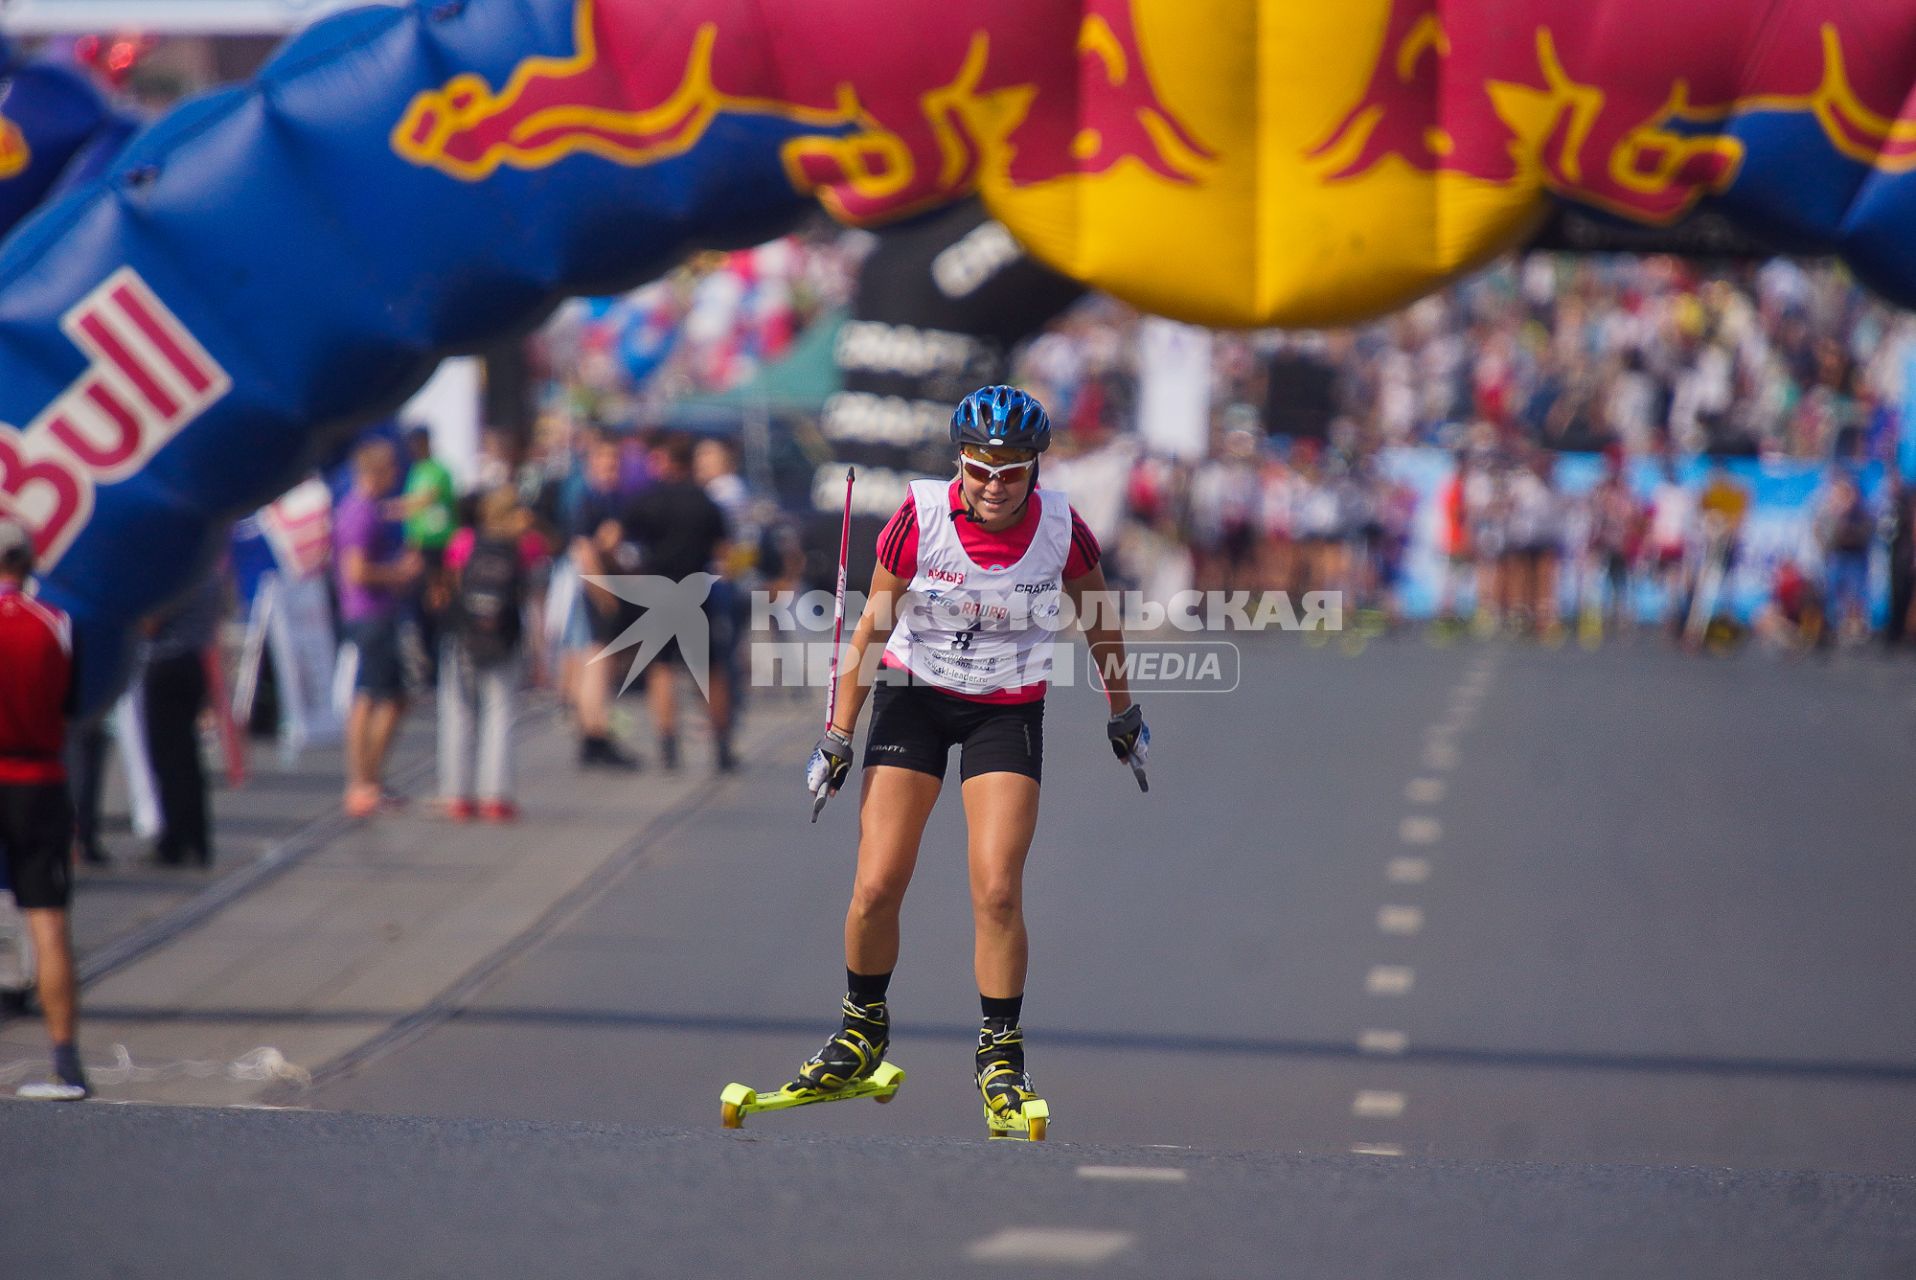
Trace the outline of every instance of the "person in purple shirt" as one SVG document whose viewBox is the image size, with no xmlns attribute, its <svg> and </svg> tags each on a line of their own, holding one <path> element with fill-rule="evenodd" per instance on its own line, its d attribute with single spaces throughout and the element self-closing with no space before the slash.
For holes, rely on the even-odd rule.
<svg viewBox="0 0 1916 1280">
<path fill-rule="evenodd" d="M 345 807 L 350 817 L 370 817 L 388 796 L 381 785 L 384 763 L 405 704 L 405 684 L 399 633 L 403 600 L 424 569 L 419 551 L 405 547 L 400 526 L 384 509 L 400 478 L 397 459 L 391 443 L 378 439 L 361 445 L 353 455 L 354 484 L 334 512 L 334 537 L 340 611 L 347 638 L 359 652 L 354 695 L 345 733 L 346 772 Z"/>
</svg>

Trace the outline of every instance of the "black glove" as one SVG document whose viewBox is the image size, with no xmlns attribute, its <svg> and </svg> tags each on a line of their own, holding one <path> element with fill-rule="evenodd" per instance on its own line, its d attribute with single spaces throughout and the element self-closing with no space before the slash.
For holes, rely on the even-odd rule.
<svg viewBox="0 0 1916 1280">
<path fill-rule="evenodd" d="M 848 776 L 852 763 L 853 744 L 851 738 L 829 727 L 818 741 L 808 762 L 805 784 L 814 798 L 812 818 L 815 822 L 826 801 L 842 787 Z"/>
<path fill-rule="evenodd" d="M 1134 703 L 1123 712 L 1111 716 L 1107 723 L 1107 737 L 1118 760 L 1132 768 L 1142 791 L 1149 791 L 1144 768 L 1149 751 L 1150 733 L 1144 720 L 1140 704 Z"/>
</svg>

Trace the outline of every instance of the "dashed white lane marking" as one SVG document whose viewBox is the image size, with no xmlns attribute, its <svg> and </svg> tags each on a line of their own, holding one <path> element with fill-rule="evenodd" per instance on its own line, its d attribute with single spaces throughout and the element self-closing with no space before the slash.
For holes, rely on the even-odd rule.
<svg viewBox="0 0 1916 1280">
<path fill-rule="evenodd" d="M 1366 1143 L 1354 1143 L 1350 1148 L 1351 1154 L 1385 1157 L 1402 1157 L 1405 1153 L 1402 1145 L 1387 1143 Z"/>
<path fill-rule="evenodd" d="M 1353 1100 L 1351 1109 L 1353 1116 L 1372 1119 L 1394 1119 L 1402 1116 L 1407 1106 L 1407 1097 L 1403 1092 L 1374 1090 L 1364 1090 L 1357 1093 Z"/>
<path fill-rule="evenodd" d="M 1405 844 L 1425 845 L 1437 843 L 1441 839 L 1442 827 L 1440 820 L 1428 817 L 1406 817 L 1400 821 L 1399 832 L 1400 838 Z"/>
<path fill-rule="evenodd" d="M 1080 1178 L 1098 1180 L 1179 1183 L 1187 1181 L 1188 1173 L 1183 1169 L 1159 1166 L 1097 1166 L 1087 1165 L 1078 1167 L 1077 1174 Z"/>
<path fill-rule="evenodd" d="M 1416 935 L 1423 927 L 1423 913 L 1420 907 L 1399 905 L 1386 905 L 1379 908 L 1376 922 L 1380 931 L 1401 936 Z"/>
<path fill-rule="evenodd" d="M 1422 759 L 1423 767 L 1434 770 L 1447 771 L 1455 768 L 1459 759 L 1459 751 L 1454 745 L 1438 742 L 1432 742 L 1425 747 Z"/>
<path fill-rule="evenodd" d="M 1446 791 L 1446 784 L 1443 780 L 1434 778 L 1417 778 L 1408 784 L 1405 793 L 1407 801 L 1418 804 L 1433 804 L 1442 800 Z"/>
<path fill-rule="evenodd" d="M 1389 882 L 1395 884 L 1422 884 L 1429 880 L 1432 866 L 1427 858 L 1413 856 L 1399 856 L 1391 858 L 1386 867 L 1386 877 Z"/>
<path fill-rule="evenodd" d="M 1106 1262 L 1135 1243 L 1136 1235 L 1129 1232 L 1073 1228 L 1007 1228 L 968 1246 L 967 1255 L 972 1261 L 1006 1263 L 1046 1263 L 1091 1266 Z"/>
<path fill-rule="evenodd" d="M 1385 1029 L 1365 1029 L 1358 1037 L 1357 1046 L 1360 1052 L 1384 1055 L 1402 1055 L 1408 1051 L 1409 1039 L 1407 1032 Z"/>
<path fill-rule="evenodd" d="M 1402 996 L 1410 993 L 1414 985 L 1415 977 L 1414 970 L 1410 966 L 1378 965 L 1370 969 L 1366 978 L 1366 989 L 1369 994 L 1383 996 Z"/>
</svg>

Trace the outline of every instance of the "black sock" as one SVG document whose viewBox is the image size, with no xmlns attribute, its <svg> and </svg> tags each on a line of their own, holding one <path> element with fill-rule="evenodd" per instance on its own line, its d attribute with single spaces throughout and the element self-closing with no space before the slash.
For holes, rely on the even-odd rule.
<svg viewBox="0 0 1916 1280">
<path fill-rule="evenodd" d="M 55 1075 L 64 1083 L 73 1084 L 85 1084 L 85 1075 L 76 1044 L 55 1044 L 52 1048 L 52 1057 Z"/>
<path fill-rule="evenodd" d="M 892 974 L 888 972 L 873 975 L 859 974 L 847 968 L 847 992 L 854 1003 L 866 1005 L 885 1001 Z"/>
<path fill-rule="evenodd" d="M 1018 1025 L 1021 1014 L 1023 995 L 1003 998 L 985 996 L 981 994 L 980 1001 L 984 1019 L 1001 1021 L 1011 1026 Z"/>
</svg>

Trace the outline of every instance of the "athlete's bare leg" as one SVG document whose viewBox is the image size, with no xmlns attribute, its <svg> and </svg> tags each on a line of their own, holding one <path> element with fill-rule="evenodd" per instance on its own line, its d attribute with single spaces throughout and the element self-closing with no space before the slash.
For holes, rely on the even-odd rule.
<svg viewBox="0 0 1916 1280">
<path fill-rule="evenodd" d="M 31 908 L 22 911 L 33 943 L 38 974 L 38 993 L 51 1040 L 56 1044 L 71 1044 L 75 1041 L 77 1018 L 77 985 L 66 910 L 59 908 Z"/>
<path fill-rule="evenodd" d="M 1028 955 L 1028 940 L 1022 907 L 1023 871 L 1035 831 L 1039 807 L 1039 786 L 1036 780 L 1018 773 L 996 772 L 977 775 L 963 783 L 962 794 L 967 819 L 969 877 L 975 925 L 975 968 L 980 995 L 1007 999 L 1024 993 Z"/>
<path fill-rule="evenodd" d="M 890 766 L 865 768 L 860 811 L 860 837 L 856 877 L 845 925 L 846 966 L 857 974 L 883 974 L 895 969 L 899 953 L 899 911 L 916 864 L 920 842 L 943 783 L 940 778 L 915 770 Z"/>
</svg>

